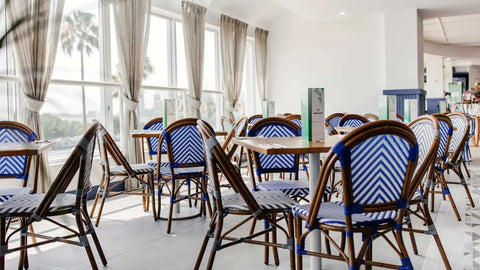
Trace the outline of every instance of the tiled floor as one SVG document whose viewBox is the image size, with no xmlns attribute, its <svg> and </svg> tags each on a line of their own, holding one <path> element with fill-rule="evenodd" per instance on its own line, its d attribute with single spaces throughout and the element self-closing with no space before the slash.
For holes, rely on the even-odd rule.
<svg viewBox="0 0 480 270">
<path fill-rule="evenodd" d="M 140 199 L 134 195 L 109 199 L 107 202 L 100 226 L 96 229 L 108 260 L 108 269 L 192 269 L 209 220 L 206 216 L 188 220 L 174 221 L 171 235 L 166 233 L 166 220 L 154 222 L 150 213 L 144 213 L 141 209 Z M 449 203 L 438 198 L 433 216 L 444 247 L 453 269 L 480 269 L 480 207 L 471 208 L 460 186 L 452 186 L 451 190 L 462 217 L 462 221 L 456 221 Z M 58 243 L 29 250 L 30 269 L 91 269 L 84 248 Z M 280 251 L 280 266 L 263 264 L 263 247 L 241 244 L 218 252 L 213 269 L 289 269 L 288 255 L 284 250 Z M 417 235 L 418 255 L 411 253 L 411 245 L 406 234 L 405 241 L 415 269 L 445 269 L 432 237 L 427 235 Z M 473 148 L 472 177 L 468 180 L 475 202 L 479 204 L 480 172 L 480 150 Z M 393 263 L 399 263 L 398 258 L 392 253 L 384 240 L 375 240 L 374 257 Z M 342 262 L 323 260 L 323 269 L 345 269 L 346 265 Z M 18 253 L 7 255 L 7 269 L 17 268 Z M 50 225 L 42 224 L 35 227 L 37 232 L 52 230 Z M 304 258 L 305 269 L 309 269 L 309 258 Z M 73 222 L 69 217 L 62 220 Z M 423 226 L 414 220 L 417 227 Z M 100 267 L 100 260 L 97 256 L 97 261 Z M 208 260 L 205 256 L 204 263 Z M 451 173 L 449 177 L 454 177 Z"/>
</svg>

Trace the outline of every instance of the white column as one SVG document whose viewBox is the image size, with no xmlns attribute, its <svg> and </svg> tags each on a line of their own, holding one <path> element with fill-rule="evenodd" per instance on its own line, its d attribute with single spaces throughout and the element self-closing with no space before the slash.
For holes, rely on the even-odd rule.
<svg viewBox="0 0 480 270">
<path fill-rule="evenodd" d="M 408 9 L 406 10 L 397 10 L 385 12 L 385 53 L 386 69 L 385 71 L 386 85 L 385 89 L 423 89 L 424 85 L 423 79 L 423 21 L 416 9 Z"/>
<path fill-rule="evenodd" d="M 444 63 L 443 56 L 439 55 L 428 54 L 424 54 L 424 65 L 426 69 L 426 81 L 424 85 L 425 89 L 428 93 L 429 98 L 439 98 L 443 97 L 443 93 L 444 87 L 444 68 L 443 70 Z"/>
</svg>

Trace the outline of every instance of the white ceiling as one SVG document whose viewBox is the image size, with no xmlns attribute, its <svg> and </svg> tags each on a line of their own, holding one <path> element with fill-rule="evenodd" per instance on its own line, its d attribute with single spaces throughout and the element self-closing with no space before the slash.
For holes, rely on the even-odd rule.
<svg viewBox="0 0 480 270">
<path fill-rule="evenodd" d="M 435 43 L 452 45 L 463 46 L 480 46 L 480 14 L 469 15 L 446 17 L 439 17 L 424 20 L 424 39 Z"/>
</svg>

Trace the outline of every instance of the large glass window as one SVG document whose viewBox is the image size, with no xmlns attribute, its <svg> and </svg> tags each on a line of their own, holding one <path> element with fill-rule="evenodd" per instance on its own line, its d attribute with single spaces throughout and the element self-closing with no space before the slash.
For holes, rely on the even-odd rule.
<svg viewBox="0 0 480 270">
<path fill-rule="evenodd" d="M 151 16 L 149 37 L 148 44 L 147 55 L 144 72 L 144 79 L 143 83 L 146 85 L 165 86 L 169 86 L 169 72 L 168 67 L 169 63 L 168 40 L 168 34 L 169 20 L 162 17 L 156 16 Z"/>
</svg>

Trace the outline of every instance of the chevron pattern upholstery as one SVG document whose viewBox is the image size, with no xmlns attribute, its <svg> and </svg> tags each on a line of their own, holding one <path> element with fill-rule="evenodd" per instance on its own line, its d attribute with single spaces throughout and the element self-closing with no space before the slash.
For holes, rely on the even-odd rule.
<svg viewBox="0 0 480 270">
<path fill-rule="evenodd" d="M 174 164 L 172 165 L 183 163 L 198 163 L 205 164 L 203 143 L 199 133 L 195 126 L 186 125 L 188 126 L 183 126 L 176 129 L 169 135 L 171 143 L 173 155 Z M 167 133 L 166 131 L 163 133 Z"/>
<path fill-rule="evenodd" d="M 263 118 L 261 117 L 252 117 L 254 118 L 250 118 L 248 124 L 251 125 L 255 124 L 257 122 Z"/>
<path fill-rule="evenodd" d="M 302 123 L 301 119 L 292 119 L 291 121 L 296 124 L 301 128 L 302 127 Z"/>
<path fill-rule="evenodd" d="M 28 176 L 28 172 L 26 171 L 27 161 L 27 156 L 6 156 L 4 157 L 0 157 L 0 177 L 7 177 L 11 178 L 13 177 L 25 180 L 27 180 Z M 4 126 L 0 128 L 0 143 L 17 142 L 23 142 L 34 141 L 36 138 L 36 134 L 33 132 L 29 134 L 22 130 L 18 129 L 14 127 L 8 127 Z"/>
<path fill-rule="evenodd" d="M 429 149 L 433 142 L 436 136 L 440 136 L 440 134 L 437 134 L 435 127 L 430 121 L 426 120 L 422 120 L 417 122 L 410 126 L 411 129 L 414 133 L 419 147 L 418 158 L 417 164 L 422 164 L 424 160 L 428 153 Z M 420 168 L 418 165 L 416 169 Z"/>
<path fill-rule="evenodd" d="M 257 171 L 259 169 L 264 173 L 271 169 L 283 169 L 288 170 L 293 172 L 297 170 L 298 164 L 295 163 L 295 154 L 281 155 L 267 155 L 255 153 L 259 155 L 260 164 L 256 164 L 258 165 Z M 254 133 L 249 131 L 249 136 L 276 137 L 293 137 L 298 136 L 297 131 L 289 127 L 282 125 L 273 123 L 265 125 L 259 129 Z"/>
<path fill-rule="evenodd" d="M 159 140 L 158 138 L 147 138 L 147 142 L 150 148 L 149 155 L 157 155 L 158 146 Z M 147 126 L 146 124 L 143 129 L 146 130 L 152 130 L 159 131 L 163 131 L 163 121 L 159 121 Z M 166 153 L 166 146 L 164 142 L 162 145 L 162 153 Z"/>
<path fill-rule="evenodd" d="M 28 194 L 32 193 L 32 189 L 28 187 L 3 187 L 1 188 L 0 189 L 0 203 L 4 203 L 5 202 L 16 195 L 24 194 Z"/>
<path fill-rule="evenodd" d="M 329 120 L 328 121 L 330 125 L 334 127 L 338 127 L 340 123 L 340 121 L 342 117 L 341 116 L 337 116 L 335 117 L 334 117 Z"/>
<path fill-rule="evenodd" d="M 268 210 L 277 209 L 290 210 L 294 206 L 298 204 L 280 191 L 263 191 L 261 192 L 253 192 L 252 194 L 256 201 L 259 205 L 261 209 Z M 222 195 L 222 201 L 224 209 L 229 210 L 240 210 L 247 211 L 249 210 L 248 206 L 243 199 L 239 193 L 232 193 L 234 194 Z"/>
<path fill-rule="evenodd" d="M 351 149 L 351 166 L 352 182 L 353 204 L 372 204 L 390 202 L 399 200 L 405 177 L 410 150 L 410 146 L 403 138 L 393 135 L 382 135 L 369 138 Z"/>
<path fill-rule="evenodd" d="M 453 132 L 449 147 L 449 152 L 455 152 L 459 146 L 463 143 L 462 140 L 463 137 L 467 128 L 467 124 L 468 124 L 463 117 L 452 115 L 453 116 L 449 116 L 452 122 L 453 127 L 456 128 Z"/>
<path fill-rule="evenodd" d="M 343 201 L 337 201 L 333 202 L 326 202 L 321 204 L 319 212 L 317 216 L 320 223 L 332 225 L 337 226 L 345 226 L 345 217 L 343 205 Z M 386 211 L 370 213 L 362 213 L 352 214 L 352 225 L 356 226 L 373 225 L 378 225 L 393 222 L 396 218 L 397 214 L 396 211 L 389 210 L 391 211 Z M 294 214 L 299 214 L 303 215 L 307 217 L 309 216 L 310 205 L 300 205 L 294 206 L 292 210 Z"/>
<path fill-rule="evenodd" d="M 439 148 L 437 153 L 437 157 L 443 157 L 445 153 L 446 144 L 448 137 L 452 135 L 452 131 L 453 131 L 448 125 L 447 123 L 443 121 L 439 121 L 440 127 L 440 136 L 441 134 Z"/>
<path fill-rule="evenodd" d="M 287 180 L 282 181 L 271 181 L 259 182 L 256 187 L 261 191 L 272 191 L 277 190 L 282 192 L 287 195 L 294 197 L 301 196 L 305 196 L 309 194 L 309 184 L 307 181 Z"/>
<path fill-rule="evenodd" d="M 339 123 L 340 126 L 345 127 L 359 127 L 367 123 L 359 119 L 351 118 L 349 118 L 344 121 Z"/>
</svg>

